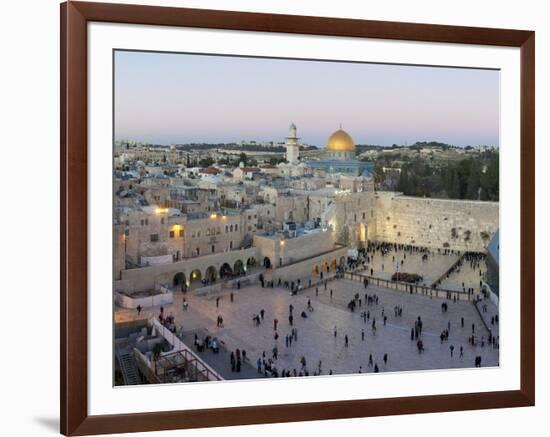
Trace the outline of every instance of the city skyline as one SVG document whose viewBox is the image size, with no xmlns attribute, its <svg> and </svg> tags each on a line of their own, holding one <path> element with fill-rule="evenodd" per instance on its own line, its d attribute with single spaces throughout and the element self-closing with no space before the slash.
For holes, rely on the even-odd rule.
<svg viewBox="0 0 550 437">
<path fill-rule="evenodd" d="M 127 139 L 156 144 L 223 143 L 246 141 L 284 141 L 289 123 L 294 122 L 304 143 L 323 147 L 329 135 L 341 126 L 350 133 L 357 144 L 412 144 L 417 141 L 438 141 L 458 146 L 499 145 L 499 71 L 490 70 L 278 59 L 144 52 L 116 51 L 114 84 L 115 102 L 115 140 Z"/>
</svg>

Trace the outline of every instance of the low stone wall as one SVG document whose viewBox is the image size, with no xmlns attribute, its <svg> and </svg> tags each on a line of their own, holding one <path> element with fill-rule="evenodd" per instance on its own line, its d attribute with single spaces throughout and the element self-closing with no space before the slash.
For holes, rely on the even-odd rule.
<svg viewBox="0 0 550 437">
<path fill-rule="evenodd" d="M 203 296 L 208 294 L 217 293 L 221 292 L 222 288 L 222 283 L 214 283 L 214 284 L 198 288 L 194 290 L 193 289 L 193 294 L 200 296 Z"/>
<path fill-rule="evenodd" d="M 337 262 L 343 257 L 347 258 L 347 247 L 343 247 L 327 253 L 291 264 L 275 268 L 270 275 L 276 285 L 280 278 L 282 282 L 287 281 L 295 281 L 300 278 L 303 286 L 307 286 L 311 278 L 312 284 L 320 281 L 320 275 L 313 272 L 314 265 L 320 267 L 325 263 L 330 266 L 332 260 L 337 260 Z M 324 278 L 326 278 L 330 275 L 336 273 L 332 269 L 331 272 L 324 272 Z"/>
<path fill-rule="evenodd" d="M 140 306 L 143 308 L 147 308 L 164 305 L 168 305 L 172 304 L 174 299 L 173 292 L 167 290 L 166 292 L 155 294 L 151 296 L 135 297 L 129 296 L 121 293 L 115 292 L 115 303 L 120 307 L 130 309 L 134 309 Z"/>
</svg>

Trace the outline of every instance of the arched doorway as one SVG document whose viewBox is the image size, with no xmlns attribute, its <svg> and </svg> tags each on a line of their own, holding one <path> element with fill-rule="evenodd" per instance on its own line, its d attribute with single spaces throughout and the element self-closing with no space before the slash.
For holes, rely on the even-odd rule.
<svg viewBox="0 0 550 437">
<path fill-rule="evenodd" d="M 202 277 L 201 271 L 198 269 L 196 269 L 192 271 L 190 277 L 190 282 L 191 284 L 198 281 L 201 281 Z"/>
<path fill-rule="evenodd" d="M 247 269 L 255 266 L 256 264 L 256 259 L 253 257 L 248 258 L 248 259 L 246 263 Z"/>
<path fill-rule="evenodd" d="M 330 269 L 333 271 L 335 271 L 337 267 L 337 263 L 336 259 L 333 259 L 330 264 Z"/>
<path fill-rule="evenodd" d="M 323 272 L 327 272 L 328 274 L 329 270 L 329 267 L 327 262 L 325 261 L 323 261 L 321 267 L 321 271 Z"/>
<path fill-rule="evenodd" d="M 317 264 L 314 264 L 312 267 L 312 274 L 317 275 L 319 274 L 319 268 Z"/>
<path fill-rule="evenodd" d="M 343 256 L 342 256 L 339 261 L 339 265 L 342 266 L 344 266 L 346 262 L 346 258 Z"/>
<path fill-rule="evenodd" d="M 223 279 L 223 278 L 227 278 L 232 276 L 233 275 L 233 271 L 231 267 L 228 263 L 224 263 L 220 268 L 219 276 Z"/>
<path fill-rule="evenodd" d="M 244 268 L 244 264 L 241 260 L 237 260 L 234 264 L 233 270 L 234 274 L 239 275 L 243 275 L 245 272 Z"/>
<path fill-rule="evenodd" d="M 173 279 L 173 285 L 175 289 L 179 289 L 181 288 L 183 290 L 186 284 L 186 280 L 185 275 L 183 272 L 180 272 L 176 273 Z"/>
<path fill-rule="evenodd" d="M 264 267 L 270 269 L 272 265 L 271 260 L 267 257 L 265 257 L 263 261 L 263 263 Z"/>
<path fill-rule="evenodd" d="M 211 266 L 207 268 L 205 274 L 205 279 L 208 283 L 215 282 L 217 278 L 218 277 L 216 268 L 213 266 Z"/>
</svg>

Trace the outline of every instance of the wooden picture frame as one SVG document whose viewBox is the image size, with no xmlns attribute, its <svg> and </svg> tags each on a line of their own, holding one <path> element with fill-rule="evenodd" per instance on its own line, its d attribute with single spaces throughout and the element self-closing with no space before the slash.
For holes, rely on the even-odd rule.
<svg viewBox="0 0 550 437">
<path fill-rule="evenodd" d="M 79 435 L 130 432 L 347 418 L 527 406 L 535 404 L 535 167 L 535 33 L 528 31 L 312 17 L 98 3 L 67 2 L 61 5 L 61 358 L 61 432 L 66 435 Z M 521 388 L 516 391 L 506 391 L 311 403 L 96 416 L 88 416 L 87 357 L 87 281 L 88 277 L 87 240 L 88 195 L 87 128 L 87 22 L 106 22 L 303 34 L 516 47 L 521 49 L 521 330 Z"/>
</svg>

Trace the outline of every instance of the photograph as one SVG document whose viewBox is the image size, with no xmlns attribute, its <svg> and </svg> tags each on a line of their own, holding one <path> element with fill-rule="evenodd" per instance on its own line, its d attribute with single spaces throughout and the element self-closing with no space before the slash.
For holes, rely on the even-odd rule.
<svg viewBox="0 0 550 437">
<path fill-rule="evenodd" d="M 113 254 L 113 386 L 278 378 L 325 377 L 340 375 L 499 367 L 499 187 L 500 73 L 498 69 L 185 53 L 114 49 L 113 54 L 113 144 L 112 180 Z"/>
</svg>

